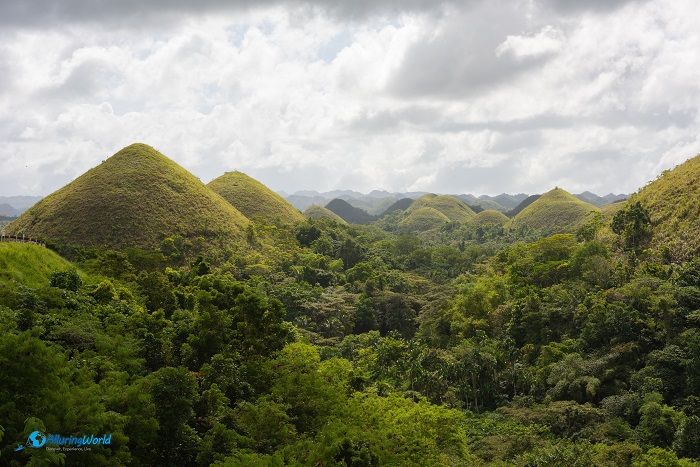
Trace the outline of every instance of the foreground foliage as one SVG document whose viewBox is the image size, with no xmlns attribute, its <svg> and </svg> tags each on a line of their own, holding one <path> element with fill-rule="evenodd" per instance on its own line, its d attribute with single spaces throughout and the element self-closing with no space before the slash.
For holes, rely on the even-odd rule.
<svg viewBox="0 0 700 467">
<path fill-rule="evenodd" d="M 247 465 L 359 465 L 691 466 L 700 459 L 700 259 L 678 262 L 648 247 L 651 233 L 641 205 L 618 216 L 615 226 L 601 216 L 589 219 L 577 233 L 541 237 L 532 232 L 512 233 L 495 222 L 492 229 L 449 225 L 432 236 L 389 232 L 374 226 L 350 226 L 322 218 L 285 226 L 253 222 L 239 245 L 215 256 L 194 255 L 185 237 L 167 237 L 157 250 L 75 249 L 72 264 L 45 249 L 29 245 L 0 245 L 0 416 L 3 438 L 0 463 L 7 465 Z M 72 435 L 112 433 L 112 444 L 83 451 L 13 450 L 34 431 Z"/>
</svg>

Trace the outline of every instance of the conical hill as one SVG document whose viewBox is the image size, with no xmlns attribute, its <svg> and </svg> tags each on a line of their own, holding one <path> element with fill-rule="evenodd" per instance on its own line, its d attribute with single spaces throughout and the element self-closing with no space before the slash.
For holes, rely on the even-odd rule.
<svg viewBox="0 0 700 467">
<path fill-rule="evenodd" d="M 409 215 L 400 222 L 399 225 L 402 230 L 413 232 L 423 232 L 440 228 L 451 220 L 444 214 L 435 208 L 428 206 L 424 206 L 410 211 Z"/>
<path fill-rule="evenodd" d="M 468 221 L 469 225 L 477 226 L 494 225 L 499 225 L 504 226 L 510 219 L 503 213 L 496 210 L 485 210 L 478 213 Z"/>
<path fill-rule="evenodd" d="M 464 202 L 452 196 L 444 195 L 427 194 L 415 200 L 408 208 L 407 212 L 413 212 L 425 207 L 429 207 L 438 211 L 447 217 L 450 221 L 464 223 L 475 215 L 474 211 Z"/>
<path fill-rule="evenodd" d="M 644 187 L 629 199 L 629 203 L 640 202 L 649 212 L 653 228 L 652 247 L 665 247 L 674 261 L 685 261 L 700 255 L 700 156 L 696 156 L 671 170 L 665 171 L 654 181 Z"/>
<path fill-rule="evenodd" d="M 338 222 L 344 224 L 348 223 L 335 213 L 324 207 L 320 206 L 316 204 L 313 204 L 305 210 L 303 214 L 305 218 L 314 219 L 327 219 L 334 220 Z"/>
<path fill-rule="evenodd" d="M 598 211 L 597 207 L 578 199 L 571 194 L 560 188 L 555 188 L 541 196 L 521 211 L 504 226 L 510 229 L 518 229 L 525 227 L 536 230 L 546 234 L 574 232 L 586 219 L 586 214 L 592 211 Z"/>
<path fill-rule="evenodd" d="M 210 182 L 207 187 L 220 195 L 249 219 L 259 218 L 269 223 L 280 221 L 284 223 L 291 223 L 304 220 L 303 214 L 283 198 L 258 181 L 243 173 L 236 171 L 226 173 Z"/>
<path fill-rule="evenodd" d="M 10 225 L 8 229 L 12 234 L 21 234 L 58 243 L 87 246 L 104 246 L 115 249 L 131 247 L 156 250 L 165 238 L 176 235 L 210 245 L 225 245 L 243 236 L 243 231 L 249 222 L 247 218 L 217 194 L 210 190 L 192 174 L 153 148 L 144 144 L 133 144 L 123 149 L 62 188 L 41 200 Z"/>
</svg>

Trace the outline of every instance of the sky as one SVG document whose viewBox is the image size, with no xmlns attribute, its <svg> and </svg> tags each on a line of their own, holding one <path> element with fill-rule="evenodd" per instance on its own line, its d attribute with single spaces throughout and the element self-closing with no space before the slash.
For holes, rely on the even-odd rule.
<svg viewBox="0 0 700 467">
<path fill-rule="evenodd" d="M 227 171 L 240 170 L 278 191 L 350 189 L 366 193 L 374 190 L 485 194 L 545 192 L 557 186 L 572 192 L 631 193 L 700 151 L 700 3 L 695 0 L 445 0 L 198 0 L 26 0 L 0 3 L 0 195 L 48 195 L 131 143 L 148 143 L 207 183 Z"/>
</svg>

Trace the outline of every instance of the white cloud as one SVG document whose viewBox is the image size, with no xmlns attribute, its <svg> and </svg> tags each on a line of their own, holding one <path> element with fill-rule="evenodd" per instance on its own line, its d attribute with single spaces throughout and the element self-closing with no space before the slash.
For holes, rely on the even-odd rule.
<svg viewBox="0 0 700 467">
<path fill-rule="evenodd" d="M 563 32 L 559 29 L 549 25 L 540 30 L 536 35 L 508 35 L 505 41 L 498 46 L 496 50 L 496 56 L 500 57 L 505 54 L 511 53 L 519 60 L 547 55 L 558 52 L 562 49 L 565 39 Z"/>
<path fill-rule="evenodd" d="M 417 0 L 403 10 L 393 1 L 350 8 L 338 2 L 276 3 L 271 0 L 252 10 L 239 2 L 234 9 L 211 0 L 197 13 L 174 7 L 163 16 L 151 3 L 144 11 L 144 21 L 158 18 L 155 29 L 125 25 L 139 11 L 129 3 L 130 15 L 106 9 L 119 27 L 105 28 L 89 15 L 61 24 L 48 16 L 38 19 L 41 29 L 18 17 L 15 24 L 0 31 L 0 103 L 0 195 L 49 193 L 131 142 L 149 143 L 207 181 L 232 168 L 248 172 L 277 190 L 350 188 L 368 192 L 373 189 L 487 193 L 545 191 L 556 184 L 572 191 L 633 191 L 665 168 L 699 152 L 700 96 L 700 34 L 694 22 L 700 15 L 700 6 L 690 1 L 617 2 L 612 9 L 598 2 L 585 9 L 544 2 L 508 1 L 447 2 L 434 9 Z M 78 15 L 64 6 L 59 15 Z"/>
</svg>

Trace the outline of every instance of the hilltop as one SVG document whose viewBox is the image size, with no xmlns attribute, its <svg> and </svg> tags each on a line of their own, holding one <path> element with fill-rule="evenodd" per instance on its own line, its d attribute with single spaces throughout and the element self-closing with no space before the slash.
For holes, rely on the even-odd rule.
<svg viewBox="0 0 700 467">
<path fill-rule="evenodd" d="M 671 170 L 664 171 L 656 180 L 641 189 L 630 198 L 630 202 L 639 201 L 649 212 L 653 227 L 652 247 L 666 247 L 674 261 L 686 261 L 700 254 L 700 156 L 696 156 Z"/>
<path fill-rule="evenodd" d="M 363 209 L 353 206 L 349 202 L 342 199 L 334 199 L 327 204 L 325 208 L 339 216 L 348 223 L 365 224 L 370 222 L 375 219 L 375 216 L 370 215 Z"/>
<path fill-rule="evenodd" d="M 427 194 L 414 201 L 407 210 L 409 214 L 421 208 L 428 207 L 435 209 L 447 217 L 450 221 L 463 223 L 475 216 L 474 211 L 464 202 L 452 196 L 446 195 Z"/>
<path fill-rule="evenodd" d="M 480 225 L 491 225 L 496 224 L 501 226 L 506 224 L 509 220 L 507 216 L 501 212 L 494 210 L 485 210 L 478 213 L 472 218 L 468 222 L 469 225 L 479 226 Z"/>
<path fill-rule="evenodd" d="M 210 190 L 192 174 L 153 148 L 144 144 L 134 144 L 125 148 L 65 186 L 44 198 L 24 213 L 8 227 L 8 234 L 22 234 L 56 243 L 89 246 L 104 246 L 115 249 L 136 248 L 157 249 L 165 238 L 176 235 L 192 240 L 200 239 L 211 246 L 227 244 L 240 237 L 249 220 L 220 196 Z"/>
<path fill-rule="evenodd" d="M 507 229 L 516 230 L 525 227 L 549 234 L 571 232 L 575 230 L 585 219 L 587 213 L 599 209 L 588 203 L 583 202 L 561 188 L 556 188 L 539 197 L 521 211 L 506 224 Z"/>
<path fill-rule="evenodd" d="M 399 225 L 403 230 L 413 232 L 422 232 L 439 228 L 451 221 L 446 215 L 434 208 L 429 206 L 423 206 L 410 211 L 409 215 L 400 222 Z"/>
<path fill-rule="evenodd" d="M 330 210 L 318 205 L 314 204 L 305 210 L 303 214 L 305 218 L 312 219 L 327 219 L 334 220 L 343 224 L 348 223 L 339 216 Z"/>
<path fill-rule="evenodd" d="M 249 219 L 260 218 L 271 224 L 277 221 L 291 223 L 304 220 L 302 213 L 295 208 L 281 196 L 274 192 L 258 181 L 243 173 L 237 171 L 226 173 L 210 182 L 207 187 L 220 195 Z"/>
</svg>

